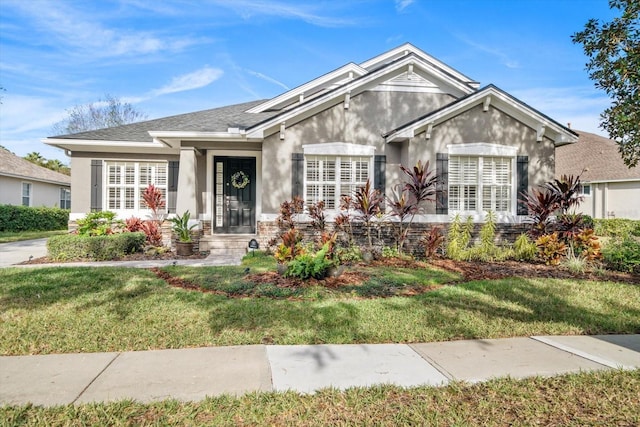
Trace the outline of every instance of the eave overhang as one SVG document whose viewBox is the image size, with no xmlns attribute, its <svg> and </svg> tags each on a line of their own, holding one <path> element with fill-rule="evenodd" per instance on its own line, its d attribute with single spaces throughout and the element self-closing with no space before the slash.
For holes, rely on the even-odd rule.
<svg viewBox="0 0 640 427">
<path fill-rule="evenodd" d="M 425 132 L 425 138 L 429 140 L 433 128 L 455 116 L 478 105 L 483 105 L 483 111 L 488 111 L 489 106 L 494 107 L 535 130 L 539 142 L 544 137 L 551 139 L 557 147 L 578 141 L 578 134 L 505 92 L 493 85 L 490 85 L 441 108 L 385 134 L 384 138 L 387 143 L 407 140 Z"/>
<path fill-rule="evenodd" d="M 383 82 L 408 71 L 410 66 L 413 67 L 413 72 L 422 73 L 440 86 L 446 88 L 450 94 L 456 97 L 466 96 L 476 91 L 471 86 L 457 79 L 452 78 L 449 74 L 414 54 L 410 53 L 363 76 L 347 83 L 323 95 L 305 102 L 300 105 L 250 127 L 246 131 L 248 138 L 257 139 L 262 139 L 279 131 L 283 123 L 288 127 L 309 117 L 344 101 L 346 93 L 351 98 Z"/>
</svg>

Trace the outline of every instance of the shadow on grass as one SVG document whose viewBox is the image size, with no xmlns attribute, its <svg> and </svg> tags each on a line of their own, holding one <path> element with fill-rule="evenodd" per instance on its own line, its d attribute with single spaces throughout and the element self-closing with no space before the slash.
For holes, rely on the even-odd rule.
<svg viewBox="0 0 640 427">
<path fill-rule="evenodd" d="M 149 272 L 144 270 L 117 268 L 67 268 L 53 267 L 28 270 L 20 269 L 8 269 L 0 270 L 0 306 L 9 309 L 36 309 L 58 303 L 83 300 L 88 302 L 78 307 L 95 307 L 108 303 L 130 301 L 150 293 L 156 288 L 166 286 L 162 281 L 158 280 Z"/>
</svg>

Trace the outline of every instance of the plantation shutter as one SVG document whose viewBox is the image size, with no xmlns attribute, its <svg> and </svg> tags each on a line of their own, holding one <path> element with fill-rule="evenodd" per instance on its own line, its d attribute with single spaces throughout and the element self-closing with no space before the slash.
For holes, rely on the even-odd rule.
<svg viewBox="0 0 640 427">
<path fill-rule="evenodd" d="M 292 194 L 292 199 L 298 196 L 304 198 L 303 190 L 304 188 L 304 157 L 303 153 L 292 153 L 292 181 L 291 188 Z"/>
<path fill-rule="evenodd" d="M 522 194 L 528 192 L 528 156 L 517 156 L 517 215 L 528 215 L 528 210 L 525 202 L 520 199 L 524 198 Z"/>
<path fill-rule="evenodd" d="M 168 161 L 168 178 L 167 211 L 169 213 L 176 213 L 177 193 L 178 189 L 179 161 Z"/>
<path fill-rule="evenodd" d="M 374 188 L 378 189 L 383 195 L 385 194 L 386 182 L 386 155 L 375 155 L 374 158 Z"/>
<path fill-rule="evenodd" d="M 91 211 L 102 211 L 102 189 L 103 183 L 102 176 L 103 164 L 102 160 L 91 160 L 91 165 L 90 178 L 91 182 L 90 207 Z"/>
<path fill-rule="evenodd" d="M 444 153 L 437 153 L 436 158 L 436 174 L 437 178 L 436 189 L 436 214 L 448 214 L 448 190 L 447 192 L 448 184 L 448 154 Z"/>
</svg>

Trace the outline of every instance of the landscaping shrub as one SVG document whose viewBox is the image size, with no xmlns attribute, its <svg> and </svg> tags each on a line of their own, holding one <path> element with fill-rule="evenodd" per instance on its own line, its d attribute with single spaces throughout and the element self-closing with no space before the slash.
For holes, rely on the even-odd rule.
<svg viewBox="0 0 640 427">
<path fill-rule="evenodd" d="M 295 277 L 304 280 L 311 278 L 321 279 L 325 277 L 328 269 L 333 266 L 333 263 L 326 257 L 329 250 L 329 245 L 327 242 L 317 253 L 305 252 L 299 255 L 289 262 L 285 273 L 285 277 Z"/>
<path fill-rule="evenodd" d="M 116 219 L 116 213 L 111 211 L 98 211 L 87 214 L 84 218 L 77 220 L 77 234 L 85 236 L 99 236 L 108 235 L 122 231 L 125 227 L 125 222 Z"/>
<path fill-rule="evenodd" d="M 567 245 L 559 237 L 558 233 L 554 232 L 554 233 L 540 236 L 535 242 L 538 248 L 538 257 L 548 265 L 559 265 L 561 261 L 567 254 Z"/>
<path fill-rule="evenodd" d="M 630 235 L 636 236 L 640 236 L 640 220 L 621 219 L 615 218 L 617 219 L 594 219 L 594 231 L 597 236 L 619 238 L 623 238 Z"/>
<path fill-rule="evenodd" d="M 621 240 L 617 240 L 609 243 L 602 251 L 603 257 L 605 264 L 608 268 L 620 271 L 632 273 L 640 273 L 640 242 L 633 238 L 628 236 Z"/>
<path fill-rule="evenodd" d="M 522 261 L 533 261 L 536 257 L 538 249 L 536 244 L 530 240 L 526 234 L 521 234 L 514 243 L 514 259 Z"/>
<path fill-rule="evenodd" d="M 47 243 L 48 257 L 54 261 L 87 260 L 94 261 L 112 260 L 120 258 L 128 254 L 139 251 L 143 248 L 146 238 L 146 234 L 139 232 L 132 233 L 123 233 L 99 236 L 77 235 L 72 234 L 68 235 L 54 236 L 48 239 Z"/>
<path fill-rule="evenodd" d="M 45 207 L 31 207 L 8 205 L 0 205 L 0 232 L 44 231 L 57 230 L 62 230 L 68 228 L 69 214 L 69 210 Z"/>
</svg>

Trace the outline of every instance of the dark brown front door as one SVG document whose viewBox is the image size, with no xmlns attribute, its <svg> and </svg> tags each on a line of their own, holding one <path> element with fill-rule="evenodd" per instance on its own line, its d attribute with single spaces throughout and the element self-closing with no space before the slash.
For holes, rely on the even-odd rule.
<svg viewBox="0 0 640 427">
<path fill-rule="evenodd" d="M 215 202 L 214 211 L 216 215 L 214 219 L 214 231 L 218 233 L 239 234 L 255 234 L 256 186 L 256 159 L 241 157 L 223 157 L 215 156 L 214 161 L 214 176 Z"/>
</svg>

